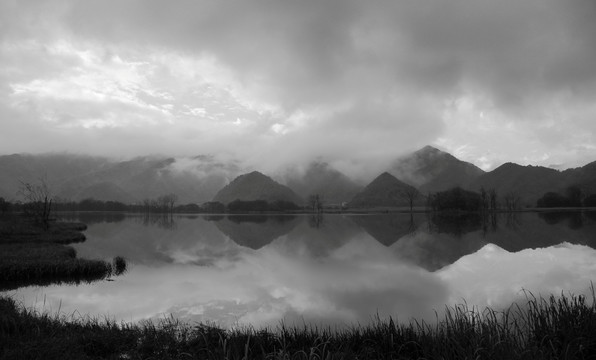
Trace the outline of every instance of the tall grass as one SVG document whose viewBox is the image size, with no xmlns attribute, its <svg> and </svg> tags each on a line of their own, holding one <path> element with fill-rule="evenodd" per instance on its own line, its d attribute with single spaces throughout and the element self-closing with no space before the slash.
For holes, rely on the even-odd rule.
<svg viewBox="0 0 596 360">
<path fill-rule="evenodd" d="M 125 259 L 118 257 L 113 259 L 112 263 L 99 260 L 80 259 L 76 257 L 76 252 L 72 247 L 64 245 L 73 242 L 85 241 L 85 237 L 80 231 L 86 229 L 86 225 L 79 223 L 70 223 L 54 222 L 50 223 L 48 228 L 42 228 L 27 218 L 14 215 L 0 217 L 0 291 L 31 285 L 46 285 L 56 283 L 73 283 L 88 282 L 104 279 L 113 275 L 119 275 L 126 271 L 127 265 Z"/>
<path fill-rule="evenodd" d="M 156 324 L 148 322 L 137 325 L 116 323 L 110 320 L 78 319 L 42 314 L 20 308 L 10 298 L 0 298 L 0 358 L 12 359 L 23 358 L 103 358 L 126 359 L 340 359 L 588 359 L 596 357 L 596 311 L 593 294 L 590 302 L 583 296 L 566 295 L 537 298 L 530 294 L 524 306 L 514 305 L 504 312 L 488 309 L 480 310 L 465 304 L 449 307 L 444 316 L 435 323 L 413 322 L 403 324 L 377 318 L 373 324 L 341 330 L 314 326 L 293 327 L 282 324 L 274 329 L 255 329 L 251 327 L 226 330 L 207 324 L 186 324 L 169 317 Z"/>
</svg>

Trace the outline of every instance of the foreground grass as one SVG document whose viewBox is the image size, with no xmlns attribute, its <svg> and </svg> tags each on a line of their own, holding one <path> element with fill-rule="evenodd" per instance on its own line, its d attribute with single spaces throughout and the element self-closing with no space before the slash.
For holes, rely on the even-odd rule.
<svg viewBox="0 0 596 360">
<path fill-rule="evenodd" d="M 489 309 L 481 311 L 462 305 L 449 308 L 444 318 L 433 324 L 413 322 L 409 324 L 396 324 L 390 319 L 386 321 L 378 320 L 373 325 L 355 327 L 345 330 L 310 327 L 287 327 L 283 325 L 274 330 L 258 330 L 250 328 L 227 330 L 203 324 L 193 325 L 181 323 L 172 319 L 163 321 L 159 324 L 145 323 L 139 325 L 123 324 L 93 319 L 76 319 L 44 314 L 20 308 L 9 298 L 0 298 L 0 359 L 81 359 L 100 358 L 123 359 L 544 359 L 585 359 L 596 358 L 596 313 L 593 298 L 589 304 L 584 296 L 569 296 L 538 298 L 530 296 L 524 306 L 515 305 L 503 313 Z"/>
<path fill-rule="evenodd" d="M 49 227 L 42 227 L 26 217 L 13 215 L 0 218 L 0 291 L 30 285 L 44 285 L 64 282 L 73 283 L 98 280 L 121 273 L 126 270 L 126 264 L 122 258 L 115 258 L 113 264 L 99 260 L 80 259 L 76 257 L 76 252 L 72 247 L 65 245 L 70 243 L 84 241 L 86 237 L 80 232 L 87 227 L 81 223 L 65 223 L 57 222 L 51 223 Z"/>
</svg>

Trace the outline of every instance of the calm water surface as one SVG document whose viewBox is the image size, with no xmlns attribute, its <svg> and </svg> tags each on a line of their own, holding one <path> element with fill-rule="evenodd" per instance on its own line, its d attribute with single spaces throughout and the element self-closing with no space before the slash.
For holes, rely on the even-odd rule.
<svg viewBox="0 0 596 360">
<path fill-rule="evenodd" d="M 154 320 L 172 316 L 187 321 L 209 321 L 226 327 L 247 324 L 276 327 L 282 319 L 287 324 L 317 323 L 338 326 L 369 323 L 374 316 L 393 317 L 405 322 L 413 318 L 431 321 L 447 306 L 466 301 L 468 305 L 502 308 L 525 298 L 524 289 L 536 294 L 589 293 L 590 283 L 596 276 L 596 212 L 579 213 L 535 213 L 501 214 L 491 218 L 430 218 L 423 214 L 291 216 L 193 216 L 151 217 L 117 214 L 79 214 L 79 219 L 88 224 L 87 241 L 74 246 L 80 257 L 109 259 L 121 255 L 129 261 L 129 272 L 112 280 L 74 286 L 29 287 L 9 292 L 26 306 L 74 317 L 88 316 L 126 321 Z"/>
</svg>

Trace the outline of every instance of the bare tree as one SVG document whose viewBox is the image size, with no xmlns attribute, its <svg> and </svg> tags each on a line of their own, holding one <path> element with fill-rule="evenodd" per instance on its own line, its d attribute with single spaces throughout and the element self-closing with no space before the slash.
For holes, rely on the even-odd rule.
<svg viewBox="0 0 596 360">
<path fill-rule="evenodd" d="M 410 212 L 414 211 L 413 210 L 413 204 L 416 199 L 420 196 L 420 193 L 416 188 L 412 187 L 407 187 L 401 194 L 408 202 L 410 208 Z"/>
<path fill-rule="evenodd" d="M 165 200 L 167 204 L 168 211 L 171 213 L 173 213 L 174 206 L 178 199 L 178 196 L 175 194 L 171 193 L 167 195 L 165 195 Z"/>
<path fill-rule="evenodd" d="M 517 210 L 519 207 L 520 197 L 516 192 L 512 191 L 507 193 L 506 193 L 503 198 L 503 199 L 505 203 L 505 208 L 509 211 Z"/>
<path fill-rule="evenodd" d="M 496 211 L 498 206 L 497 197 L 497 193 L 495 189 L 493 188 L 492 187 L 489 191 L 490 205 L 490 207 L 492 211 Z"/>
<path fill-rule="evenodd" d="M 42 224 L 47 228 L 49 224 L 53 196 L 45 176 L 40 178 L 39 178 L 37 183 L 32 183 L 20 180 L 20 187 L 17 194 L 22 196 L 26 202 L 25 207 L 25 211 L 33 216 L 35 220 Z"/>
<path fill-rule="evenodd" d="M 318 194 L 314 194 L 309 196 L 308 203 L 313 212 L 321 212 L 321 211 L 323 207 L 323 201 L 322 197 Z"/>
<path fill-rule="evenodd" d="M 489 206 L 489 196 L 488 192 L 483 188 L 485 187 L 481 187 L 480 191 L 481 199 L 481 207 L 483 212 L 485 212 L 488 210 Z"/>
</svg>

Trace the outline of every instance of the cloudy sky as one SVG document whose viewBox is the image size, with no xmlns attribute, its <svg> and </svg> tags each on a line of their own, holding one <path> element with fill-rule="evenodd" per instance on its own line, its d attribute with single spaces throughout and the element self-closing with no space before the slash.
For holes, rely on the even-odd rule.
<svg viewBox="0 0 596 360">
<path fill-rule="evenodd" d="M 54 152 L 66 152 L 126 157 L 147 154 L 187 155 L 224 154 L 254 161 L 314 158 L 319 155 L 330 161 L 391 158 L 429 143 L 488 170 L 508 161 L 541 165 L 578 166 L 596 160 L 596 2 L 592 0 L 414 0 L 197 1 L 119 0 L 89 1 L 61 0 L 28 1 L 0 0 L 0 154 Z"/>
</svg>

